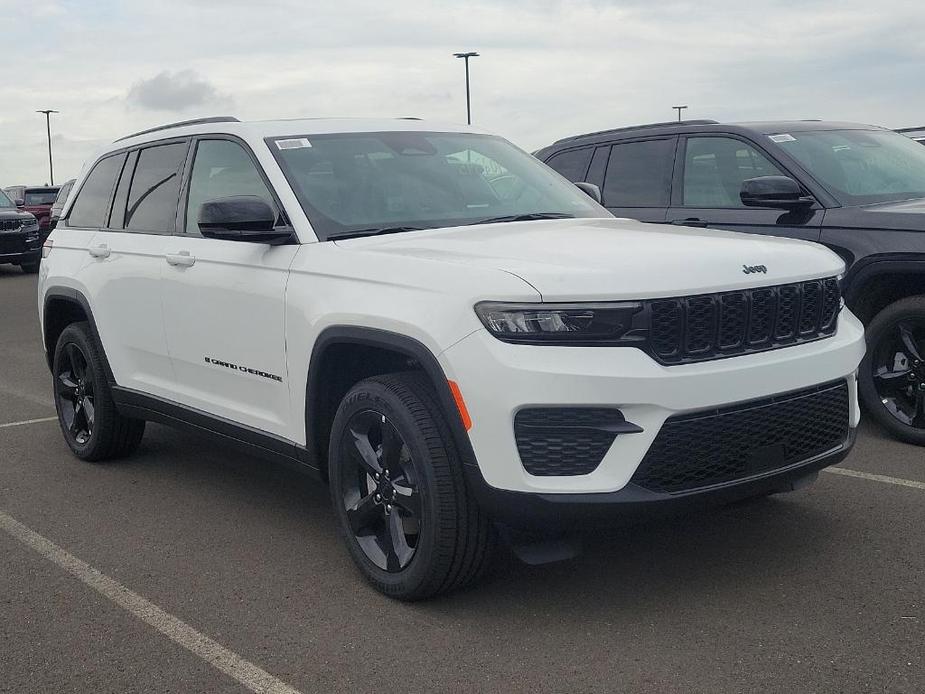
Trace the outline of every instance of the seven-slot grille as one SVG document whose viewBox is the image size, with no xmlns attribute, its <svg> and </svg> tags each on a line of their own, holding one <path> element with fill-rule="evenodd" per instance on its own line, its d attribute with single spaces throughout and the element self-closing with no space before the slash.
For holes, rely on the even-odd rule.
<svg viewBox="0 0 925 694">
<path fill-rule="evenodd" d="M 0 219 L 0 231 L 10 231 L 19 230 L 25 223 L 23 219 L 19 218 L 13 219 Z"/>
<path fill-rule="evenodd" d="M 834 334 L 841 300 L 838 279 L 829 278 L 790 284 L 714 294 L 647 301 L 650 313 L 649 350 L 654 358 L 664 364 L 685 363 L 766 350 L 819 339 Z"/>
<path fill-rule="evenodd" d="M 655 492 L 676 493 L 711 486 L 766 473 L 800 463 L 844 445 L 849 433 L 849 393 L 847 383 L 843 381 L 712 411 L 676 416 L 666 421 L 631 479 L 632 483 Z"/>
</svg>

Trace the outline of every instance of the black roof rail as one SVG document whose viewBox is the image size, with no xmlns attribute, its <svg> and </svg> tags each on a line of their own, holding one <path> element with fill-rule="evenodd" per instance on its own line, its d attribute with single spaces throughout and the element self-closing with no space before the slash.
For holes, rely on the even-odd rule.
<svg viewBox="0 0 925 694">
<path fill-rule="evenodd" d="M 179 127 L 202 124 L 229 122 L 240 122 L 238 118 L 231 116 L 217 116 L 194 119 L 171 123 L 147 129 L 130 134 L 117 139 L 113 142 L 118 142 L 138 136 L 155 132 Z"/>
<path fill-rule="evenodd" d="M 919 126 L 917 127 L 907 127 L 903 128 L 895 129 L 895 132 L 902 133 L 918 131 L 925 131 L 925 126 Z"/>
<path fill-rule="evenodd" d="M 697 120 L 668 121 L 609 129 L 572 136 L 558 140 L 553 144 L 559 144 L 584 138 L 645 129 L 665 127 L 691 125 L 717 125 L 718 121 L 707 119 L 701 119 Z"/>
</svg>

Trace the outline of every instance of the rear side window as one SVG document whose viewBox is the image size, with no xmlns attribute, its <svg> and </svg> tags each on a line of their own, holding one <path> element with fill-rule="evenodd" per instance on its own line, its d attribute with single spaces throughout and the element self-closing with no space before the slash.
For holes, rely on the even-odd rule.
<svg viewBox="0 0 925 694">
<path fill-rule="evenodd" d="M 604 205 L 610 207 L 668 207 L 676 139 L 666 139 L 616 144 L 612 146 L 602 192 Z"/>
<path fill-rule="evenodd" d="M 125 153 L 103 158 L 96 164 L 81 187 L 68 215 L 68 227 L 98 228 L 103 226 L 107 217 L 109 200 L 117 177 L 121 169 L 125 157 Z"/>
<path fill-rule="evenodd" d="M 573 150 L 559 153 L 550 158 L 546 163 L 564 177 L 573 182 L 583 182 L 587 180 L 586 177 L 592 154 L 593 148 L 584 148 L 586 149 Z"/>
<path fill-rule="evenodd" d="M 187 142 L 182 142 L 145 148 L 140 151 L 130 187 L 125 215 L 124 227 L 128 230 L 156 232 L 175 232 L 181 175 L 181 169 L 187 153 Z"/>
</svg>

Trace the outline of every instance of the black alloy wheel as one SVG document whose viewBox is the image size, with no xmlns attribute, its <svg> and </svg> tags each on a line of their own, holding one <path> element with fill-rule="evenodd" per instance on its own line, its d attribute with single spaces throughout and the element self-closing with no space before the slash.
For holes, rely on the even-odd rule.
<svg viewBox="0 0 925 694">
<path fill-rule="evenodd" d="M 353 536 L 369 560 L 382 570 L 394 573 L 405 569 L 414 558 L 423 523 L 422 498 L 417 486 L 418 477 L 410 450 L 399 432 L 383 413 L 368 409 L 356 413 L 349 420 L 340 441 L 343 464 L 340 470 L 342 501 Z"/>
<path fill-rule="evenodd" d="M 866 329 L 867 351 L 859 371 L 859 395 L 867 413 L 898 440 L 925 446 L 925 297 L 909 297 L 889 305 L 872 319 Z"/>
<path fill-rule="evenodd" d="M 87 357 L 76 343 L 71 342 L 64 345 L 63 358 L 59 362 L 56 374 L 56 394 L 62 425 L 78 446 L 85 446 L 93 436 L 95 417 L 94 392 L 92 372 Z"/>
<path fill-rule="evenodd" d="M 925 322 L 908 319 L 898 321 L 892 325 L 890 330 L 881 336 L 871 355 L 871 366 L 874 383 L 883 406 L 893 417 L 906 426 L 925 430 L 925 344 Z"/>
<path fill-rule="evenodd" d="M 356 384 L 344 395 L 332 423 L 328 453 L 330 492 L 339 531 L 353 562 L 369 583 L 385 595 L 402 600 L 420 600 L 457 589 L 479 578 L 489 564 L 496 541 L 495 529 L 470 493 L 463 477 L 462 462 L 446 415 L 428 378 L 420 372 L 402 372 L 370 377 Z"/>
</svg>

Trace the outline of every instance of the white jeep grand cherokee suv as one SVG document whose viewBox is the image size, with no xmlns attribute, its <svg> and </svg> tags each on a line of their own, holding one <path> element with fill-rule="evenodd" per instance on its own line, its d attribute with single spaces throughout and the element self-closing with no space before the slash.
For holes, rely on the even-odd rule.
<svg viewBox="0 0 925 694">
<path fill-rule="evenodd" d="M 107 148 L 82 174 L 44 251 L 39 287 L 39 308 L 60 423 L 67 443 L 77 456 L 91 462 L 128 455 L 139 445 L 147 420 L 191 427 L 313 471 L 329 482 L 339 528 L 360 571 L 384 594 L 416 600 L 462 585 L 480 574 L 496 541 L 497 528 L 561 530 L 629 510 L 652 512 L 698 503 L 721 502 L 792 489 L 848 454 L 859 417 L 854 374 L 864 350 L 861 324 L 840 304 L 838 256 L 815 244 L 717 231 L 672 230 L 614 218 L 584 192 L 505 140 L 472 128 L 405 120 L 306 120 L 242 123 L 233 118 L 213 118 L 167 126 L 125 137 Z"/>
</svg>

